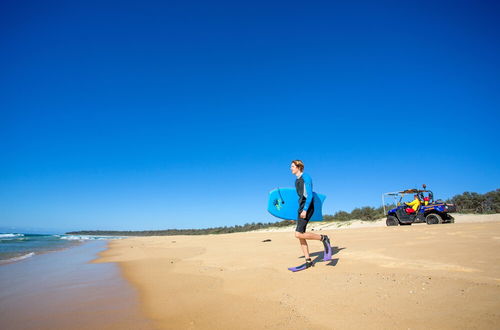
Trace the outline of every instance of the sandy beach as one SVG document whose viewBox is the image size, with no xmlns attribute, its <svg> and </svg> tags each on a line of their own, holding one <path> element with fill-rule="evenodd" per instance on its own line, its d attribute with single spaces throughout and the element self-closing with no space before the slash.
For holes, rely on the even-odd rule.
<svg viewBox="0 0 500 330">
<path fill-rule="evenodd" d="M 1 1 L 0 150 L 0 330 L 200 330 L 281 329 L 399 330 L 500 329 L 500 1 L 253 1 L 27 1 Z M 301 244 L 307 236 L 319 239 L 309 242 L 309 254 Z"/>
<path fill-rule="evenodd" d="M 317 262 L 315 267 L 298 273 L 290 273 L 286 268 L 303 263 L 298 243 L 291 228 L 246 233 L 198 236 L 137 237 L 111 241 L 107 250 L 100 253 L 97 263 L 116 262 L 127 280 L 138 290 L 142 313 L 153 321 L 155 327 L 161 329 L 253 329 L 257 328 L 292 329 L 495 329 L 500 321 L 500 215 L 457 215 L 457 223 L 431 226 L 423 224 L 400 227 L 387 227 L 373 223 L 367 226 L 353 225 L 351 229 L 316 226 L 316 231 L 330 236 L 334 250 L 333 261 L 322 263 L 322 247 L 320 242 L 310 242 L 311 255 Z"/>
</svg>

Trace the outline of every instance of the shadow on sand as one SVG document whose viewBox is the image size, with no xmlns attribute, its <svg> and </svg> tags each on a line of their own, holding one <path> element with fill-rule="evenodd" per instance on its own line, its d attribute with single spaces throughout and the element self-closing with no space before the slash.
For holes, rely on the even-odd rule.
<svg viewBox="0 0 500 330">
<path fill-rule="evenodd" d="M 310 253 L 311 258 L 314 258 L 313 263 L 322 262 L 323 262 L 323 257 L 324 253 L 325 252 L 321 251 L 320 252 L 316 252 Z M 342 250 L 347 248 L 344 247 L 340 248 L 336 246 L 332 246 L 332 256 L 333 256 L 340 252 Z M 336 266 L 339 261 L 339 258 L 334 258 L 325 265 L 330 266 Z M 299 258 L 304 258 L 304 256 L 300 256 Z"/>
</svg>

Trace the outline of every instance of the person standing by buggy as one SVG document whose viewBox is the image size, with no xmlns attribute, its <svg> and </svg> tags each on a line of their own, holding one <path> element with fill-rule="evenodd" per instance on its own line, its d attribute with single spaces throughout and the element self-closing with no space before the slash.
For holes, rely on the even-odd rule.
<svg viewBox="0 0 500 330">
<path fill-rule="evenodd" d="M 310 176 L 304 172 L 304 163 L 300 160 L 295 160 L 291 162 L 290 171 L 297 177 L 295 184 L 296 189 L 299 199 L 299 207 L 298 212 L 297 225 L 295 233 L 295 237 L 299 240 L 302 251 L 306 260 L 305 265 L 298 267 L 301 268 L 303 267 L 308 268 L 314 265 L 310 258 L 307 240 L 318 240 L 322 242 L 324 246 L 325 254 L 324 260 L 326 261 L 327 256 L 331 256 L 331 248 L 329 239 L 327 235 L 320 235 L 312 233 L 306 233 L 306 227 L 314 212 L 313 189 L 312 180 Z"/>
</svg>

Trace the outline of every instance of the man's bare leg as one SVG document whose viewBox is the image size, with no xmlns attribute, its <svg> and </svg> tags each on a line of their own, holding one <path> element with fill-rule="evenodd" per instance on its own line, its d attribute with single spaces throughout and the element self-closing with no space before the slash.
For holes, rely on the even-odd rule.
<svg viewBox="0 0 500 330">
<path fill-rule="evenodd" d="M 325 251 L 323 260 L 326 261 L 331 260 L 331 255 L 332 253 L 329 239 L 327 235 L 321 235 L 313 233 L 309 233 L 305 232 L 306 233 L 295 232 L 295 237 L 299 239 L 304 256 L 306 258 L 306 262 L 310 262 L 310 257 L 309 252 L 308 245 L 306 240 L 319 240 L 323 242 L 324 247 Z"/>
<path fill-rule="evenodd" d="M 300 243 L 303 254 L 306 259 L 306 260 L 310 259 L 309 251 L 308 246 L 306 239 L 299 238 Z"/>
<path fill-rule="evenodd" d="M 321 240 L 321 235 L 320 235 L 313 233 L 306 232 L 304 233 L 295 232 L 295 237 L 299 239 L 317 240 Z"/>
</svg>

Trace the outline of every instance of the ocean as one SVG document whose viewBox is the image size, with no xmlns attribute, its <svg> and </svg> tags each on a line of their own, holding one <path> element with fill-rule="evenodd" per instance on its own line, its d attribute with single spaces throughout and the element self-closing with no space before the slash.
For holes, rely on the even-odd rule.
<svg viewBox="0 0 500 330">
<path fill-rule="evenodd" d="M 34 256 L 40 254 L 61 250 L 81 244 L 87 241 L 115 239 L 121 238 L 123 237 L 105 236 L 73 235 L 55 234 L 37 234 L 15 233 L 0 233 L 0 265 L 23 260 Z"/>
<path fill-rule="evenodd" d="M 63 239 L 57 235 L 24 235 L 12 233 L 2 239 L 16 239 L 20 242 L 1 242 L 2 246 L 15 244 L 24 245 L 23 250 L 13 253 L 36 253 L 35 257 L 27 257 L 16 262 L 11 261 L 0 265 L 0 329 L 19 330 L 42 330 L 65 329 L 79 330 L 90 329 L 126 329 L 149 330 L 153 328 L 148 319 L 141 314 L 138 293 L 122 276 L 118 265 L 114 263 L 93 263 L 99 253 L 107 248 L 107 241 L 101 237 L 70 237 Z M 55 249 L 61 249 L 50 253 L 44 253 Z M 10 257 L 15 250 L 11 248 Z"/>
</svg>

